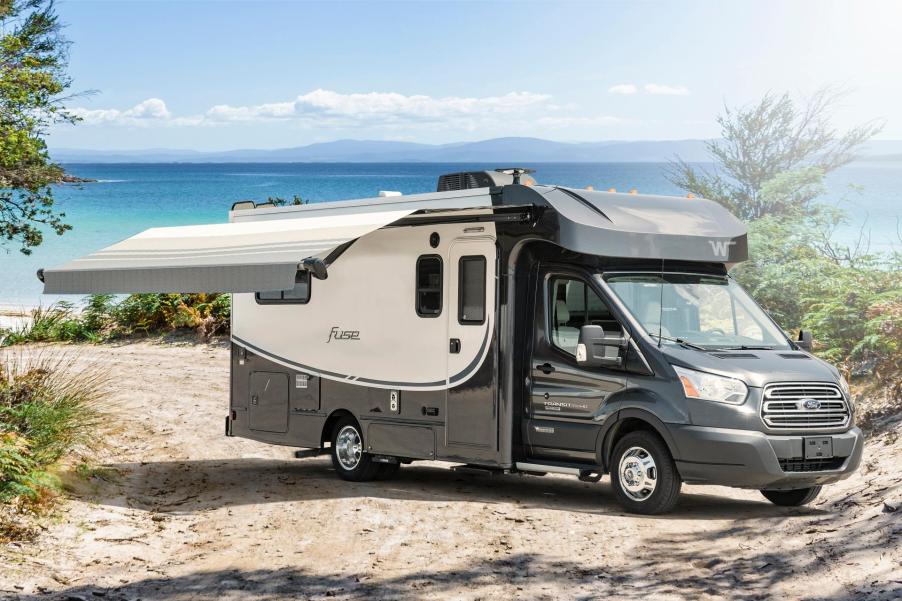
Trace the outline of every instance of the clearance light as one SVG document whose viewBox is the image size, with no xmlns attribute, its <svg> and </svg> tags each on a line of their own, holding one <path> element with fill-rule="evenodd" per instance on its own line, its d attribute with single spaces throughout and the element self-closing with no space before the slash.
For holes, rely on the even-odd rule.
<svg viewBox="0 0 902 601">
<path fill-rule="evenodd" d="M 616 193 L 617 192 L 616 188 L 612 188 L 614 187 L 608 189 L 608 192 L 612 193 Z"/>
<path fill-rule="evenodd" d="M 737 379 L 724 377 L 709 373 L 692 370 L 676 366 L 672 366 L 680 380 L 686 397 L 703 400 L 738 405 L 744 402 L 748 393 L 748 388 L 745 383 Z"/>
<path fill-rule="evenodd" d="M 629 194 L 634 195 L 638 194 L 637 189 L 634 188 L 629 191 Z"/>
<path fill-rule="evenodd" d="M 695 195 L 691 193 L 689 193 L 685 196 L 689 199 L 691 199 L 695 198 Z"/>
</svg>

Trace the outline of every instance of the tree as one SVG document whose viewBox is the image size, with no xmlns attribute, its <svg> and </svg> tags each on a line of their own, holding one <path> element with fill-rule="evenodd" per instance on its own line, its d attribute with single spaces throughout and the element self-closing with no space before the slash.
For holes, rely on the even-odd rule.
<svg viewBox="0 0 902 601">
<path fill-rule="evenodd" d="M 843 94 L 830 88 L 824 88 L 817 92 L 801 106 L 787 94 L 780 95 L 768 94 L 751 107 L 735 109 L 728 108 L 716 119 L 721 129 L 721 139 L 708 142 L 707 148 L 715 164 L 713 171 L 694 166 L 679 158 L 668 165 L 668 180 L 692 194 L 719 202 L 741 219 L 750 221 L 768 215 L 780 215 L 798 211 L 807 212 L 811 207 L 811 201 L 822 192 L 822 182 L 826 174 L 854 160 L 861 145 L 881 130 L 884 123 L 877 121 L 868 122 L 840 134 L 830 123 L 833 111 Z M 790 177 L 796 178 L 794 187 L 781 186 L 785 193 L 781 195 L 767 194 L 767 186 L 780 177 Z"/>
<path fill-rule="evenodd" d="M 62 122 L 74 123 L 78 119 L 64 108 L 65 92 L 72 82 L 66 73 L 68 59 L 68 43 L 61 34 L 61 27 L 52 0 L 0 0 L 0 242 L 19 243 L 21 252 L 28 254 L 43 241 L 43 229 L 48 228 L 59 235 L 72 228 L 64 220 L 65 215 L 55 210 L 51 184 L 59 182 L 63 175 L 62 168 L 50 160 L 44 137 L 50 125 Z"/>
</svg>

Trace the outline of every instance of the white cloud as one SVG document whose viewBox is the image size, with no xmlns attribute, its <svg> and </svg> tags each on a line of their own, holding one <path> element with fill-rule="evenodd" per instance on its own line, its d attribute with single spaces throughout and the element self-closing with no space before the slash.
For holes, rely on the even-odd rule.
<svg viewBox="0 0 902 601">
<path fill-rule="evenodd" d="M 482 119 L 497 115 L 518 113 L 545 104 L 550 100 L 550 96 L 525 92 L 512 92 L 502 96 L 484 97 L 448 97 L 438 98 L 422 95 L 408 95 L 378 92 L 343 94 L 333 91 L 319 89 L 297 97 L 294 101 L 245 106 L 216 105 L 206 112 L 205 118 L 217 122 L 284 120 L 288 119 L 336 125 L 377 125 L 402 123 L 445 122 L 460 118 L 471 120 Z"/>
<path fill-rule="evenodd" d="M 74 108 L 71 112 L 88 124 L 108 124 L 137 125 L 151 121 L 169 120 L 172 116 L 163 100 L 155 97 L 145 100 L 131 108 L 123 111 L 116 109 L 98 109 Z"/>
<path fill-rule="evenodd" d="M 127 110 L 77 108 L 72 111 L 87 124 L 117 126 L 153 126 L 166 127 L 193 126 L 225 126 L 231 124 L 274 123 L 291 123 L 299 127 L 328 129 L 357 128 L 384 128 L 396 135 L 425 127 L 466 131 L 503 128 L 521 129 L 536 126 L 552 128 L 604 126 L 621 122 L 620 118 L 608 115 L 592 116 L 579 114 L 579 106 L 555 104 L 549 95 L 520 91 L 496 96 L 474 97 L 407 95 L 393 92 L 343 93 L 319 89 L 298 96 L 292 100 L 241 106 L 218 104 L 199 114 L 184 116 L 173 116 L 162 99 L 150 98 Z"/>
<path fill-rule="evenodd" d="M 644 87 L 645 93 L 656 95 L 671 95 L 682 96 L 689 95 L 689 90 L 684 86 L 673 86 L 661 84 L 647 83 Z"/>
<path fill-rule="evenodd" d="M 607 91 L 612 94 L 625 95 L 631 95 L 637 93 L 638 89 L 635 84 L 618 84 L 611 86 Z"/>
</svg>

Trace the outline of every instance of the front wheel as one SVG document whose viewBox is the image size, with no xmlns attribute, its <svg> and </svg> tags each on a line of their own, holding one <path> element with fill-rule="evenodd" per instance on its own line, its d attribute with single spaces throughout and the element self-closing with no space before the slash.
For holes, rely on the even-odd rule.
<svg viewBox="0 0 902 601">
<path fill-rule="evenodd" d="M 371 456 L 364 452 L 363 439 L 359 425 L 351 416 L 340 419 L 333 431 L 331 443 L 331 452 L 332 464 L 340 478 L 345 480 L 359 482 L 372 480 L 378 477 L 382 472 L 380 464 L 373 462 Z"/>
<path fill-rule="evenodd" d="M 788 490 L 761 490 L 762 495 L 774 504 L 779 506 L 792 507 L 806 505 L 815 499 L 822 489 L 821 485 L 812 487 Z"/>
<path fill-rule="evenodd" d="M 671 455 L 666 445 L 657 434 L 645 430 L 628 433 L 615 444 L 611 462 L 611 483 L 618 501 L 628 512 L 650 515 L 666 513 L 674 508 L 678 500 L 682 482 Z"/>
</svg>

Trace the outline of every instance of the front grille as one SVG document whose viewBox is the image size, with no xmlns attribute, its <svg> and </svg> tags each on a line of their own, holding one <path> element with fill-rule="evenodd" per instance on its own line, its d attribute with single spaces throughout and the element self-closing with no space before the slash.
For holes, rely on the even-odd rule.
<svg viewBox="0 0 902 601">
<path fill-rule="evenodd" d="M 841 391 L 837 385 L 830 383 L 786 383 L 767 385 L 764 390 L 764 401 L 762 405 L 762 419 L 769 428 L 776 429 L 809 430 L 825 430 L 845 428 L 850 421 L 850 411 Z"/>
<path fill-rule="evenodd" d="M 834 458 L 796 459 L 780 459 L 779 464 L 783 472 L 810 472 L 834 470 L 841 468 L 846 459 L 845 457 L 838 457 Z"/>
</svg>

